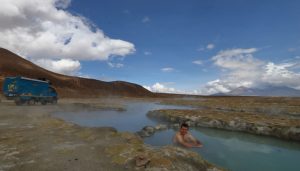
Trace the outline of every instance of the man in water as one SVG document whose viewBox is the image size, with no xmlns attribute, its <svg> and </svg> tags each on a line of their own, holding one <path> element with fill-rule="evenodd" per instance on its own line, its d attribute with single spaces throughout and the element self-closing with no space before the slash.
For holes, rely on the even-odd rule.
<svg viewBox="0 0 300 171">
<path fill-rule="evenodd" d="M 179 131 L 175 134 L 174 141 L 175 142 L 182 145 L 186 147 L 201 147 L 203 146 L 201 142 L 192 136 L 188 131 L 189 127 L 188 124 L 184 123 L 182 123 Z"/>
</svg>

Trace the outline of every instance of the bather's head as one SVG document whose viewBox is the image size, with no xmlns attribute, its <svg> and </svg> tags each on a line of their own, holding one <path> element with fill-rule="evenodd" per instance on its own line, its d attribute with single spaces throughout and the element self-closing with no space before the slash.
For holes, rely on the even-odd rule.
<svg viewBox="0 0 300 171">
<path fill-rule="evenodd" d="M 183 135 L 187 134 L 189 127 L 190 126 L 186 123 L 182 123 L 180 127 L 180 134 Z"/>
</svg>

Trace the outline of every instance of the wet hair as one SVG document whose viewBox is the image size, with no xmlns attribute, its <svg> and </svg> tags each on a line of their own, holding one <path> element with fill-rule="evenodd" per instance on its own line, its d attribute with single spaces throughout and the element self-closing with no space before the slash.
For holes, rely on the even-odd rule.
<svg viewBox="0 0 300 171">
<path fill-rule="evenodd" d="M 189 128 L 189 125 L 188 124 L 184 122 L 184 123 L 181 124 L 180 128 L 184 127 Z"/>
</svg>

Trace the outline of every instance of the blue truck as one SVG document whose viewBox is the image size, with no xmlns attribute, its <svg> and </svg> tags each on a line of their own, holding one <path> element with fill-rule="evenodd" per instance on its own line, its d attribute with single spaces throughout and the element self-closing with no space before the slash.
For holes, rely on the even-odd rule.
<svg viewBox="0 0 300 171">
<path fill-rule="evenodd" d="M 5 97 L 9 100 L 14 100 L 16 104 L 16 105 L 20 105 L 27 104 L 32 105 L 39 102 L 43 105 L 45 105 L 48 103 L 56 104 L 58 99 L 58 96 L 56 91 L 50 84 L 50 82 L 44 79 L 34 79 L 18 76 L 16 77 L 6 77 L 3 84 L 3 92 Z"/>
</svg>

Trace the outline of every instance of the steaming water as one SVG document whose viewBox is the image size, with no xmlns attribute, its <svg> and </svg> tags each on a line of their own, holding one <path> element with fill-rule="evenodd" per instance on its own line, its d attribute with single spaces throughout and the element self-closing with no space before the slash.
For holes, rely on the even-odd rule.
<svg viewBox="0 0 300 171">
<path fill-rule="evenodd" d="M 181 106 L 165 105 L 160 105 L 155 103 L 138 102 L 126 103 L 125 105 L 126 111 L 106 111 L 102 110 L 96 111 L 89 111 L 67 112 L 60 112 L 52 114 L 57 117 L 61 118 L 67 121 L 72 122 L 84 126 L 92 127 L 107 126 L 113 127 L 120 131 L 128 131 L 135 132 L 141 130 L 144 126 L 149 125 L 157 125 L 157 122 L 151 120 L 146 117 L 146 113 L 151 110 L 164 109 L 190 109 L 190 107 Z"/>
<path fill-rule="evenodd" d="M 203 142 L 204 146 L 203 148 L 192 148 L 193 151 L 197 152 L 207 160 L 224 168 L 234 171 L 265 171 L 300 170 L 300 143 L 286 141 L 278 139 L 262 136 L 253 135 L 245 133 L 236 132 L 204 128 L 191 129 L 192 134 Z M 161 109 L 183 109 L 187 107 L 160 105 L 153 103 L 147 103 L 139 102 L 126 105 L 127 110 L 122 112 L 116 111 L 86 111 L 67 113 L 55 113 L 54 116 L 85 126 L 95 127 L 100 126 L 110 126 L 114 127 L 120 131 L 129 131 L 134 132 L 139 130 L 146 125 L 155 125 L 158 123 L 151 120 L 146 117 L 146 113 L 150 110 Z M 175 130 L 169 129 L 169 130 L 158 132 L 153 136 L 145 139 L 145 143 L 155 146 L 172 145 L 172 138 L 175 133 Z"/>
</svg>

